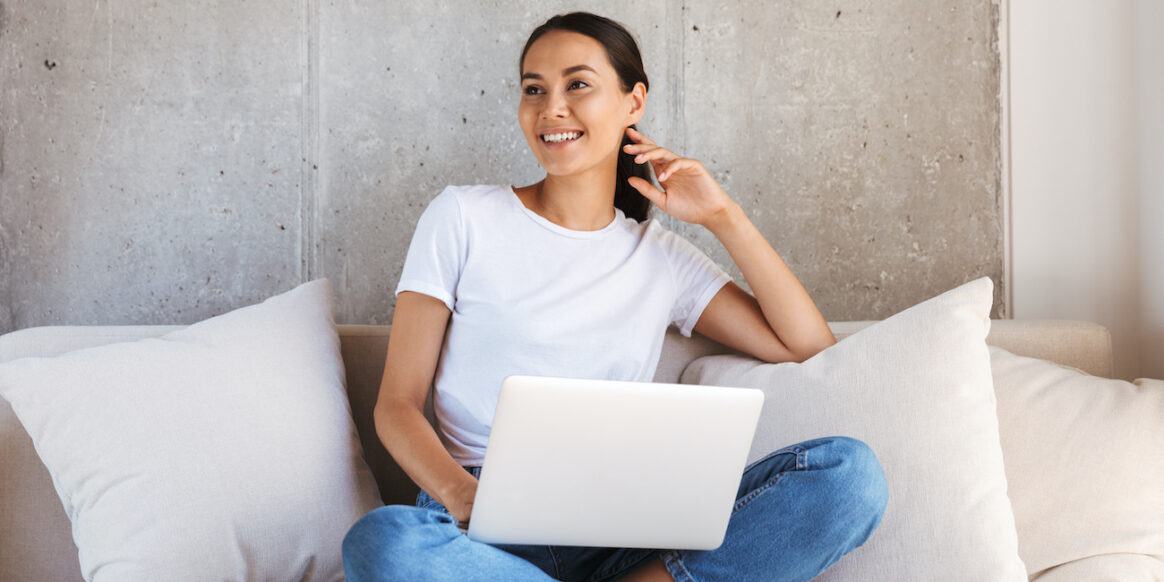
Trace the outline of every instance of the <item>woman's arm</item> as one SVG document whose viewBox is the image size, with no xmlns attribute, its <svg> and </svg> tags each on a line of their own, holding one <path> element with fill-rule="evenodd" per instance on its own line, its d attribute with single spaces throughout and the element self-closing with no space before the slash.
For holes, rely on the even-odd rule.
<svg viewBox="0 0 1164 582">
<path fill-rule="evenodd" d="M 726 284 L 706 307 L 694 328 L 698 332 L 726 345 L 753 355 L 767 362 L 803 361 L 835 343 L 835 338 L 807 291 L 738 205 L 733 203 L 717 223 L 705 224 L 726 248 L 754 292 L 754 297 L 733 283 Z"/>
<path fill-rule="evenodd" d="M 630 182 L 637 190 L 670 215 L 686 222 L 703 225 L 711 231 L 728 251 L 755 294 L 754 298 L 733 283 L 728 283 L 708 304 L 694 329 L 714 340 L 769 362 L 803 361 L 836 342 L 823 317 L 803 286 L 738 205 L 722 189 L 699 161 L 680 157 L 657 145 L 641 133 L 629 128 L 627 134 L 635 143 L 624 148 L 628 153 L 637 154 L 636 161 L 640 163 L 650 162 L 665 193 L 641 178 L 631 178 Z"/>
<path fill-rule="evenodd" d="M 477 486 L 477 480 L 461 467 L 444 448 L 433 428 L 424 415 L 424 409 L 434 376 L 450 314 L 449 310 L 441 300 L 419 293 L 401 292 L 397 298 L 382 381 L 374 412 L 375 426 L 381 441 L 399 465 L 414 482 L 450 511 L 462 524 L 469 521 Z"/>
</svg>

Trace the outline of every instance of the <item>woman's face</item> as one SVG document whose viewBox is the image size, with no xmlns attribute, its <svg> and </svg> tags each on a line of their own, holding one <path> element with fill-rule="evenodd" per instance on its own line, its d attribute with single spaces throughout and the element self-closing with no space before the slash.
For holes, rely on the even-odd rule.
<svg viewBox="0 0 1164 582">
<path fill-rule="evenodd" d="M 620 79 L 609 61 L 604 47 L 593 38 L 574 32 L 552 31 L 537 39 L 526 53 L 522 68 L 522 95 L 518 110 L 519 122 L 530 149 L 547 174 L 561 176 L 578 174 L 608 164 L 613 172 L 625 128 L 642 118 L 645 89 L 640 83 L 629 93 L 623 93 Z"/>
</svg>

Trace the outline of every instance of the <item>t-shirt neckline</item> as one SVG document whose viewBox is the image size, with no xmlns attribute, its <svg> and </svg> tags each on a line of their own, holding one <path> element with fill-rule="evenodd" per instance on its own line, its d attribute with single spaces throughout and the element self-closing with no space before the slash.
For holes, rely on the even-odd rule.
<svg viewBox="0 0 1164 582">
<path fill-rule="evenodd" d="M 560 235 L 572 238 L 585 239 L 599 238 L 617 229 L 625 220 L 625 215 L 621 209 L 614 207 L 615 215 L 609 224 L 598 230 L 577 230 L 564 227 L 555 223 L 526 207 L 517 195 L 514 186 L 510 185 L 506 187 L 511 201 L 519 210 L 536 223 L 550 231 Z"/>
</svg>

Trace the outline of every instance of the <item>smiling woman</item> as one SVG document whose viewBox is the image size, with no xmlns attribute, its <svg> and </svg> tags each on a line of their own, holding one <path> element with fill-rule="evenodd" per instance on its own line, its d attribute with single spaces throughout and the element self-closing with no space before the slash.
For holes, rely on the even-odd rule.
<svg viewBox="0 0 1164 582">
<path fill-rule="evenodd" d="M 531 126 L 536 124 L 525 119 L 545 107 L 549 88 L 554 88 L 540 70 L 555 64 L 546 62 L 547 58 L 596 59 L 596 63 L 577 61 L 558 71 L 545 71 L 557 79 L 565 79 L 565 92 L 573 96 L 572 109 L 584 108 L 584 98 L 604 97 L 614 101 L 631 97 L 637 106 L 636 118 L 624 127 L 632 127 L 643 115 L 647 91 L 651 88 L 637 44 L 624 27 L 605 19 L 590 19 L 580 13 L 556 15 L 534 30 L 524 45 L 518 65 L 521 75 L 521 98 L 518 115 L 526 140 L 544 169 L 546 161 L 538 155 L 538 144 L 531 140 Z M 634 163 L 633 156 L 622 152 L 616 157 L 615 205 L 629 217 L 640 222 L 646 220 L 652 203 L 625 181 L 633 176 L 650 180 L 651 173 L 647 166 Z M 554 44 L 554 51 L 545 50 L 545 42 L 539 54 L 529 55 L 535 43 L 546 35 L 553 36 L 546 42 Z M 620 128 L 616 140 L 624 145 L 632 142 Z M 581 128 L 573 133 L 582 134 Z"/>
<path fill-rule="evenodd" d="M 450 186 L 430 203 L 417 225 L 397 290 L 397 302 L 375 416 L 377 431 L 387 450 L 423 491 L 417 507 L 392 506 L 374 510 L 352 528 L 343 545 L 347 580 L 657 580 L 809 580 L 866 540 L 879 523 L 886 501 L 886 483 L 876 456 L 862 442 L 840 436 L 796 443 L 773 452 L 745 470 L 723 545 L 713 551 L 490 545 L 471 540 L 460 530 L 471 518 L 477 485 L 476 470 L 482 464 L 502 379 L 511 374 L 651 382 L 669 324 L 686 336 L 695 332 L 769 362 L 803 361 L 836 342 L 803 286 L 742 210 L 698 161 L 676 155 L 633 128 L 646 112 L 647 80 L 635 39 L 618 23 L 586 12 L 554 16 L 531 34 L 522 53 L 518 121 L 530 150 L 546 172 L 543 180 L 526 186 Z M 756 294 L 746 293 L 698 248 L 647 217 L 652 203 L 677 220 L 704 226 L 724 245 Z M 423 417 L 430 391 L 440 434 Z M 676 477 L 699 468 L 675 467 Z"/>
</svg>

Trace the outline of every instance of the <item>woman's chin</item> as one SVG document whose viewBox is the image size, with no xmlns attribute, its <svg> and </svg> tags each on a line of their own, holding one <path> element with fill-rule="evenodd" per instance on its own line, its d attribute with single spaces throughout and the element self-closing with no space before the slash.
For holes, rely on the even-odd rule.
<svg viewBox="0 0 1164 582">
<path fill-rule="evenodd" d="M 615 166 L 611 164 L 609 168 L 604 167 L 608 165 L 604 159 L 596 162 L 576 159 L 570 160 L 541 159 L 539 164 L 548 176 L 559 178 L 569 178 L 580 177 L 593 172 L 601 173 L 614 171 Z"/>
<path fill-rule="evenodd" d="M 555 163 L 544 163 L 540 164 L 547 175 L 557 178 L 564 178 L 574 176 L 583 172 L 577 164 Z"/>
</svg>

